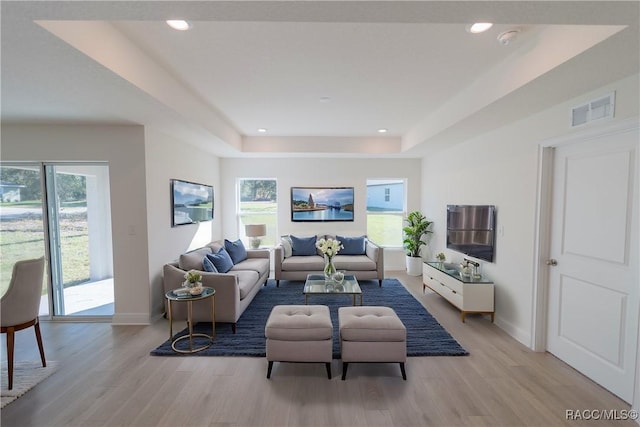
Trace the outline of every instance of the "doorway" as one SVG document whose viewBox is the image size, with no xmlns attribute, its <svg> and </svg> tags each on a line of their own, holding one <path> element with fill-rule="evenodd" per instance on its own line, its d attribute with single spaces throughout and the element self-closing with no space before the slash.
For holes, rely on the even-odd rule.
<svg viewBox="0 0 640 427">
<path fill-rule="evenodd" d="M 0 214 L 3 259 L 2 268 L 2 285 L 8 285 L 13 264 L 16 260 L 46 254 L 48 260 L 47 277 L 44 284 L 40 316 L 64 319 L 102 320 L 110 319 L 114 312 L 113 267 L 108 165 L 104 163 L 63 163 L 9 164 L 3 163 L 0 170 L 2 176 L 3 196 Z M 8 260 L 5 254 L 13 255 Z M 14 193 L 6 195 L 12 188 Z"/>
<path fill-rule="evenodd" d="M 550 142 L 543 152 L 539 240 L 539 265 L 535 333 L 537 350 L 547 350 L 627 402 L 633 399 L 636 364 L 640 298 L 638 286 L 638 186 L 638 125 L 634 122 Z"/>
</svg>

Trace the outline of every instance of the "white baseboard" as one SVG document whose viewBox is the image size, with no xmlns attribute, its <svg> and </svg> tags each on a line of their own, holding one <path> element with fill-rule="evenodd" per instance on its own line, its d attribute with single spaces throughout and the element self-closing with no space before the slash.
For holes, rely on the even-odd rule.
<svg viewBox="0 0 640 427">
<path fill-rule="evenodd" d="M 150 318 L 149 314 L 145 313 L 115 313 L 112 318 L 112 325 L 147 325 L 151 324 Z"/>
<path fill-rule="evenodd" d="M 515 326 L 511 323 L 496 315 L 494 323 L 512 337 L 521 343 L 529 348 L 532 348 L 531 333 L 524 330 Z"/>
</svg>

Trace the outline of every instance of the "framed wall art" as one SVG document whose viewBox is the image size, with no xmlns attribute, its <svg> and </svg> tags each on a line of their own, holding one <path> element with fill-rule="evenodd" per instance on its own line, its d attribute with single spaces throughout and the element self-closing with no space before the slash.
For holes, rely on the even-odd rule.
<svg viewBox="0 0 640 427">
<path fill-rule="evenodd" d="M 342 221 L 354 221 L 354 187 L 291 187 L 291 220 L 294 222 L 319 222 Z"/>
<path fill-rule="evenodd" d="M 212 186 L 175 179 L 171 179 L 171 186 L 172 222 L 172 227 L 205 221 L 209 221 L 213 219 L 214 205 L 214 192 Z"/>
</svg>

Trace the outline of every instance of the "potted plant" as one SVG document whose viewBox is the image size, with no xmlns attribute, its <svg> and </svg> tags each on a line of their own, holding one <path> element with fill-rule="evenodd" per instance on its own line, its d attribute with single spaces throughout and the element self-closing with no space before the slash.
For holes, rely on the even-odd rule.
<svg viewBox="0 0 640 427">
<path fill-rule="evenodd" d="M 422 267 L 421 248 L 428 243 L 424 239 L 424 235 L 431 233 L 429 228 L 433 222 L 427 220 L 425 216 L 418 211 L 414 211 L 409 213 L 405 219 L 407 225 L 403 228 L 404 236 L 403 244 L 406 251 L 406 258 L 407 274 L 414 276 L 419 276 L 422 272 Z"/>
</svg>

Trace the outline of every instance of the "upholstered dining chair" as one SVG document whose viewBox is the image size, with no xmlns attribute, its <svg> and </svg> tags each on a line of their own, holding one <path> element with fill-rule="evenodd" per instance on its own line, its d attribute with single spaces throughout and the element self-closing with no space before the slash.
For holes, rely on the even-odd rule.
<svg viewBox="0 0 640 427">
<path fill-rule="evenodd" d="M 8 390 L 13 389 L 14 339 L 15 332 L 29 327 L 34 326 L 37 341 L 43 367 L 46 367 L 46 363 L 38 317 L 41 295 L 45 262 L 43 258 L 18 261 L 14 265 L 11 280 L 8 290 L 0 299 L 0 333 L 6 333 L 8 369 Z"/>
</svg>

